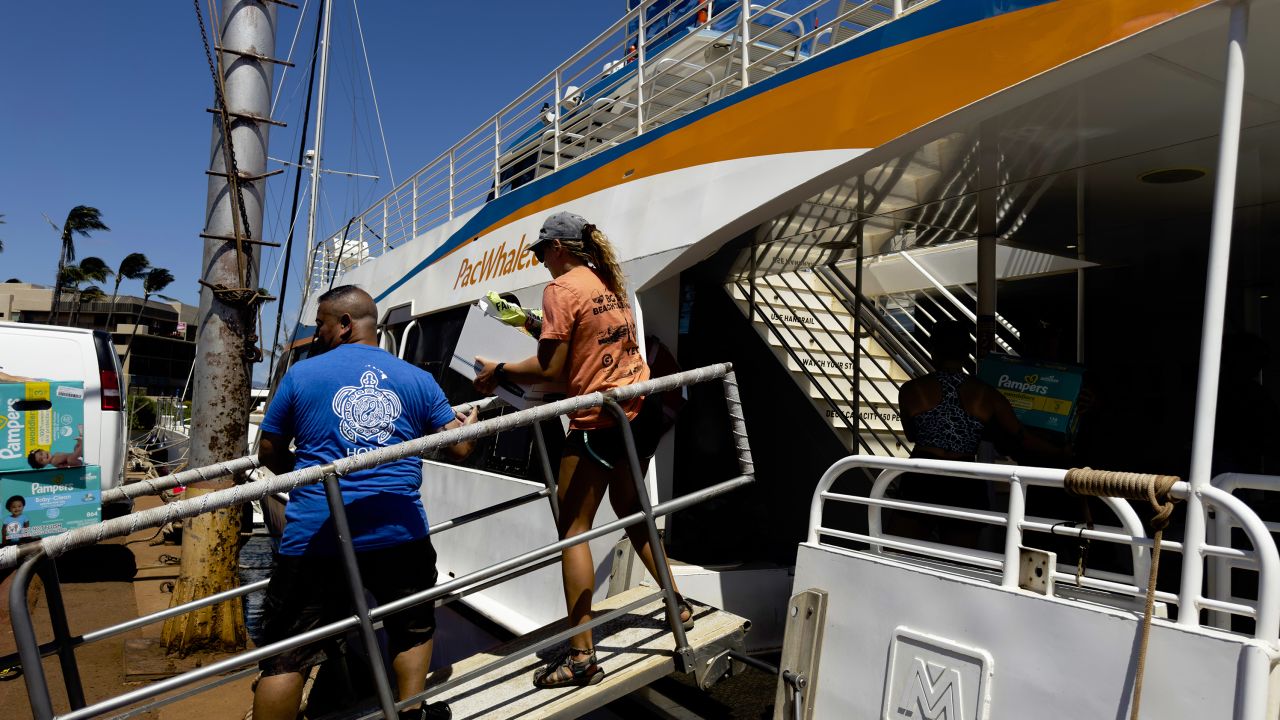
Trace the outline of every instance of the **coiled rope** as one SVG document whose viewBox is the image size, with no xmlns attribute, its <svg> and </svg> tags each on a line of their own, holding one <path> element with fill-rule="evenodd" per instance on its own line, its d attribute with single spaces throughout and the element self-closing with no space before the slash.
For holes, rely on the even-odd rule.
<svg viewBox="0 0 1280 720">
<path fill-rule="evenodd" d="M 1075 468 L 1068 470 L 1063 487 L 1070 493 L 1081 496 L 1114 497 L 1132 500 L 1147 500 L 1155 513 L 1149 522 L 1153 537 L 1151 565 L 1146 594 L 1145 607 L 1132 696 L 1130 720 L 1138 720 L 1151 622 L 1153 614 L 1163 530 L 1168 526 L 1173 510 L 1175 499 L 1169 497 L 1170 489 L 1181 479 L 1175 476 L 1103 471 L 1086 468 Z"/>
</svg>

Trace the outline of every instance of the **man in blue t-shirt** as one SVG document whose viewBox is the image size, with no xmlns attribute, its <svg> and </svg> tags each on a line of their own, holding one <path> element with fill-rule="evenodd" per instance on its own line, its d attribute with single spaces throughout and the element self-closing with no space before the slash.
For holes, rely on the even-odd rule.
<svg viewBox="0 0 1280 720">
<path fill-rule="evenodd" d="M 456 415 L 432 376 L 377 346 L 377 309 L 368 293 L 351 285 L 334 288 L 318 298 L 316 342 L 325 354 L 297 364 L 284 376 L 264 417 L 258 456 L 263 465 L 278 474 L 318 465 L 477 421 L 475 409 L 467 416 Z M 419 492 L 422 479 L 421 459 L 409 457 L 343 476 L 340 483 L 362 580 L 379 605 L 431 588 L 436 583 L 435 557 Z M 349 592 L 341 577 L 336 539 L 322 482 L 293 489 L 286 510 L 287 522 L 263 606 L 263 634 L 265 642 L 276 642 L 353 614 Z M 435 624 L 434 603 L 423 603 L 385 619 L 400 699 L 423 691 L 428 672 Z M 325 659 L 325 643 L 316 643 L 284 652 L 259 663 L 263 674 L 255 691 L 253 716 L 259 720 L 294 719 L 301 699 L 304 671 Z M 434 703 L 426 708 L 401 712 L 401 718 L 445 720 L 451 715 L 446 703 Z M 459 460 L 471 452 L 470 442 L 445 449 Z"/>
</svg>

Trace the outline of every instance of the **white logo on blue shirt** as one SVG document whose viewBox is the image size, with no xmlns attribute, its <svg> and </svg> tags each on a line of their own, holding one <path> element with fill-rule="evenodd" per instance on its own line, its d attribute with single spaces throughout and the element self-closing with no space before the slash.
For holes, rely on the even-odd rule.
<svg viewBox="0 0 1280 720">
<path fill-rule="evenodd" d="M 395 422 L 402 414 L 402 404 L 395 392 L 378 388 L 378 377 L 374 372 L 366 370 L 360 378 L 361 387 L 345 386 L 334 395 L 332 405 L 333 411 L 341 418 L 340 431 L 349 442 L 356 442 L 357 438 L 372 439 L 380 444 L 391 437 Z"/>
</svg>

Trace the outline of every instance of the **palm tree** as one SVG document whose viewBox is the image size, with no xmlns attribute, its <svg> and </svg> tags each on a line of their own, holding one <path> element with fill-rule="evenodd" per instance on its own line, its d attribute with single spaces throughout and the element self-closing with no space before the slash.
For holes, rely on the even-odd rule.
<svg viewBox="0 0 1280 720">
<path fill-rule="evenodd" d="M 4 215 L 5 214 L 0 214 L 0 224 L 5 224 Z M 4 248 L 3 240 L 1 238 L 0 240 L 0 252 L 2 252 Z"/>
<path fill-rule="evenodd" d="M 65 266 L 60 276 L 61 283 L 64 290 L 70 289 L 73 295 L 73 306 L 70 312 L 69 325 L 75 325 L 78 320 L 79 310 L 83 301 L 82 294 L 87 288 L 80 287 L 84 283 L 103 283 L 114 273 L 106 263 L 99 257 L 85 257 L 79 264 Z"/>
<path fill-rule="evenodd" d="M 56 325 L 58 304 L 61 300 L 63 287 L 62 280 L 62 271 L 67 264 L 75 260 L 74 236 L 79 235 L 86 238 L 94 231 L 110 231 L 101 219 L 101 211 L 92 207 L 80 205 L 74 207 L 68 214 L 61 232 L 61 246 L 55 285 L 50 311 L 50 323 Z"/>
<path fill-rule="evenodd" d="M 149 270 L 143 279 L 144 296 L 141 304 L 137 312 L 131 334 L 121 364 L 127 362 L 141 316 L 147 302 L 153 294 L 167 300 L 172 299 L 162 295 L 158 295 L 160 291 L 164 289 L 173 282 L 174 278 L 169 270 L 155 266 Z"/>
<path fill-rule="evenodd" d="M 121 262 L 115 274 L 115 282 L 111 299 L 111 307 L 105 325 L 109 333 L 111 328 L 111 322 L 114 312 L 119 286 L 123 279 L 137 280 L 142 279 L 150 268 L 149 259 L 142 253 L 130 253 Z"/>
<path fill-rule="evenodd" d="M 78 290 L 78 300 L 74 311 L 75 315 L 72 325 L 78 322 L 79 314 L 86 303 L 103 302 L 108 298 L 106 294 L 98 285 L 89 285 Z"/>
</svg>

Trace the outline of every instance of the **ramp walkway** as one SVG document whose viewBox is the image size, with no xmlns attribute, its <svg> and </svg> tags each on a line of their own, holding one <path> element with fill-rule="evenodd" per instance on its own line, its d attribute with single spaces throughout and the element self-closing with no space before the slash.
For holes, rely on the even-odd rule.
<svg viewBox="0 0 1280 720">
<path fill-rule="evenodd" d="M 598 615 L 639 602 L 644 603 L 595 629 L 598 660 L 607 673 L 603 681 L 593 686 L 547 690 L 533 687 L 533 671 L 555 656 L 546 652 L 535 654 L 529 650 L 568 629 L 563 619 L 485 653 L 478 654 L 433 674 L 428 689 L 430 701 L 444 700 L 450 703 L 454 720 L 481 718 L 488 720 L 576 718 L 677 671 L 678 656 L 674 639 L 666 622 L 663 601 L 656 588 L 638 586 L 594 605 Z M 728 670 L 727 650 L 741 651 L 749 621 L 728 612 L 695 603 L 695 626 L 687 635 L 700 685 L 708 685 Z M 469 674 L 502 659 L 524 655 L 519 659 L 469 679 Z"/>
</svg>

